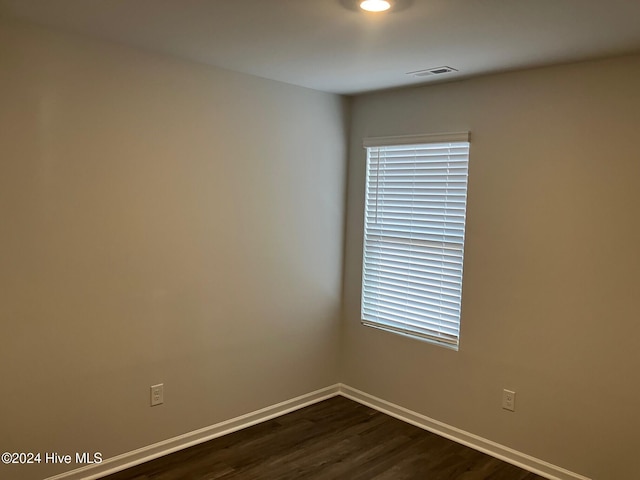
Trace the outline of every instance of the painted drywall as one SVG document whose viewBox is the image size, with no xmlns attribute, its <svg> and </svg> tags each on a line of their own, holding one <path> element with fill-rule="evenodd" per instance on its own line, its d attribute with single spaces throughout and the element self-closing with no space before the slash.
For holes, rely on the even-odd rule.
<svg viewBox="0 0 640 480">
<path fill-rule="evenodd" d="M 331 385 L 337 382 L 346 170 L 346 100 L 333 95 L 186 62 L 165 56 L 3 21 L 0 28 L 0 363 L 2 370 L 0 402 L 0 451 L 16 452 L 99 453 L 108 458 Z M 76 467 L 43 464 L 0 468 L 0 478 L 37 479 Z M 149 407 L 149 385 L 165 383 L 164 406 Z"/>
<path fill-rule="evenodd" d="M 637 138 L 640 127 L 640 55 L 497 75 L 451 83 L 358 96 L 353 103 L 348 190 L 347 234 L 345 258 L 343 383 L 543 460 L 597 480 L 620 480 L 638 477 L 634 459 L 639 447 L 640 363 L 640 324 L 638 317 L 640 282 L 640 157 Z M 450 132 L 471 131 L 471 145 L 460 351 L 454 351 L 361 326 L 359 313 L 360 301 L 365 156 L 362 137 Z M 500 409 L 503 387 L 517 391 L 516 413 Z"/>
</svg>

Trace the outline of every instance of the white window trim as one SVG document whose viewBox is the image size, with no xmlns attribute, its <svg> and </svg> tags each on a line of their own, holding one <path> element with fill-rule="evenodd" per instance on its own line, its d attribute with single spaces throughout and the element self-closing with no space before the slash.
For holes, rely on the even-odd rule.
<svg viewBox="0 0 640 480">
<path fill-rule="evenodd" d="M 430 134 L 395 136 L 373 137 L 367 137 L 363 139 L 363 148 L 386 146 L 405 145 L 432 143 L 463 142 L 470 142 L 470 132 L 452 132 L 448 133 Z"/>
</svg>

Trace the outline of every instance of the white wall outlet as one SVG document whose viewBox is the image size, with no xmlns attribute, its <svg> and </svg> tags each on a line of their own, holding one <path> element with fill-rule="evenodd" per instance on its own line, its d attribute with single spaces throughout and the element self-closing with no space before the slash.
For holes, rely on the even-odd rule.
<svg viewBox="0 0 640 480">
<path fill-rule="evenodd" d="M 158 405 L 163 404 L 164 400 L 163 387 L 165 386 L 162 384 L 158 384 L 150 387 L 151 399 L 151 406 L 155 406 Z"/>
<path fill-rule="evenodd" d="M 517 392 L 505 389 L 503 390 L 502 405 L 503 409 L 511 411 L 515 411 L 515 398 Z"/>
</svg>

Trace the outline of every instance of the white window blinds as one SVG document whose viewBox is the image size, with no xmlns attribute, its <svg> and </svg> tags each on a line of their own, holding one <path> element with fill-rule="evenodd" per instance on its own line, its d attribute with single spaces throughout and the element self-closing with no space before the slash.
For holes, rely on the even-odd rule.
<svg viewBox="0 0 640 480">
<path fill-rule="evenodd" d="M 366 139 L 364 143 L 367 154 L 363 280 L 362 297 L 362 321 L 365 325 L 414 337 L 457 349 L 459 340 L 469 147 L 468 133 L 412 137 L 394 137 Z"/>
</svg>

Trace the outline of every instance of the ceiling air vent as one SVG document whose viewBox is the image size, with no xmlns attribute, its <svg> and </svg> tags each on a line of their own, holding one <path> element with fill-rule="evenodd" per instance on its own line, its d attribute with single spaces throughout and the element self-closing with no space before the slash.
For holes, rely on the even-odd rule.
<svg viewBox="0 0 640 480">
<path fill-rule="evenodd" d="M 454 72 L 459 71 L 451 67 L 445 66 L 440 66 L 442 67 L 437 67 L 418 71 L 408 72 L 407 75 L 411 75 L 417 77 L 424 77 L 449 73 Z"/>
</svg>

